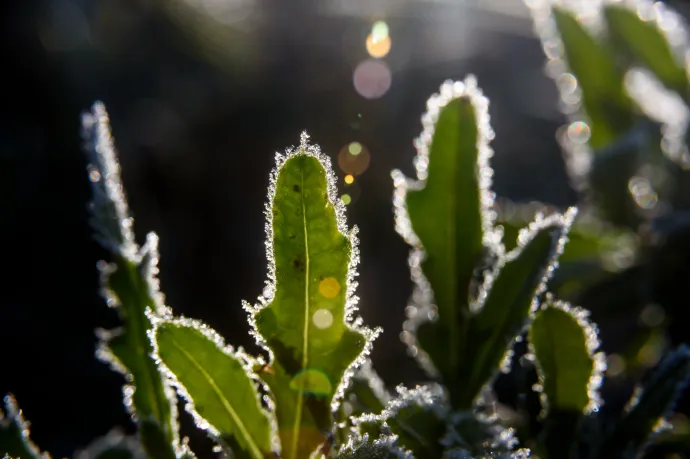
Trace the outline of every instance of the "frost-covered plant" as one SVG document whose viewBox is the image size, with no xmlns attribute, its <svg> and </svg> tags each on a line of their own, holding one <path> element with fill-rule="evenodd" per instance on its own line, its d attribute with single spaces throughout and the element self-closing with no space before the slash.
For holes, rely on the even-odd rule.
<svg viewBox="0 0 690 459">
<path fill-rule="evenodd" d="M 379 329 L 368 329 L 356 315 L 357 230 L 348 228 L 329 159 L 302 134 L 299 145 L 276 156 L 265 210 L 268 281 L 256 304 L 244 303 L 254 335 L 264 354 L 256 356 L 231 346 L 204 322 L 176 315 L 166 304 L 157 282 L 157 237 L 151 232 L 142 248 L 135 242 L 105 108 L 98 102 L 82 119 L 92 193 L 92 223 L 99 243 L 110 252 L 111 262 L 99 264 L 105 301 L 118 310 L 123 324 L 117 330 L 101 331 L 97 357 L 125 376 L 124 402 L 138 428 L 136 439 L 113 433 L 77 456 L 174 459 L 195 457 L 180 433 L 176 410 L 177 394 L 186 401 L 186 409 L 224 455 L 241 458 L 527 458 L 620 459 L 638 457 L 672 408 L 690 374 L 690 351 L 683 346 L 668 354 L 644 379 L 623 412 L 601 417 L 599 389 L 606 365 L 587 311 L 557 299 L 549 289 L 577 213 L 574 207 L 563 212 L 540 210 L 521 230 L 494 207 L 490 142 L 494 135 L 489 123 L 488 102 L 471 76 L 463 81 L 446 83 L 428 101 L 421 134 L 415 141 L 417 179 L 408 179 L 399 171 L 393 171 L 395 227 L 412 249 L 408 260 L 414 286 L 402 335 L 410 353 L 427 373 L 430 382 L 411 388 L 400 386 L 390 395 L 366 358 Z M 511 371 L 514 346 L 527 340 L 524 362 L 534 362 L 539 382 L 528 392 L 540 394 L 539 430 L 517 438 L 518 422 L 499 416 L 491 387 L 497 376 Z M 14 399 L 8 396 L 0 418 L 0 452 L 12 457 L 36 459 L 47 456 L 29 441 L 28 428 Z M 610 135 L 592 121 L 590 142 L 612 142 L 618 135 Z M 575 232 L 572 238 L 587 248 L 590 241 Z M 604 124 L 610 115 L 590 118 Z M 597 61 L 605 72 L 611 65 Z M 599 255 L 600 244 L 589 252 Z M 570 26 L 580 22 L 563 19 Z"/>
</svg>

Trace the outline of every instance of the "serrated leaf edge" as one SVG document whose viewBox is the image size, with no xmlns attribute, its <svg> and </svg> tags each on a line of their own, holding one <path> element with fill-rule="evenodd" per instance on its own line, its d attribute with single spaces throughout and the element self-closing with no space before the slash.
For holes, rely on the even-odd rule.
<svg viewBox="0 0 690 459">
<path fill-rule="evenodd" d="M 241 347 L 236 349 L 232 346 L 226 343 L 224 338 L 208 325 L 199 320 L 180 316 L 171 316 L 161 317 L 152 313 L 147 308 L 147 314 L 153 325 L 152 329 L 147 332 L 153 348 L 152 356 L 160 371 L 175 390 L 185 400 L 185 410 L 192 416 L 197 427 L 206 432 L 215 441 L 225 449 L 230 449 L 222 440 L 221 433 L 213 426 L 196 410 L 193 399 L 185 387 L 176 376 L 165 364 L 159 354 L 159 350 L 155 334 L 160 326 L 168 324 L 176 326 L 192 328 L 214 343 L 219 351 L 231 358 L 240 362 L 245 372 L 254 385 L 257 403 L 262 407 L 262 411 L 269 421 L 271 432 L 271 450 L 279 455 L 281 451 L 277 422 L 275 418 L 275 406 L 271 397 L 267 395 L 260 397 L 259 393 L 269 394 L 268 387 L 255 372 L 254 368 L 261 366 L 265 363 L 261 357 L 256 358 L 246 353 Z"/>
<path fill-rule="evenodd" d="M 578 323 L 584 334 L 587 351 L 593 362 L 593 367 L 587 385 L 588 402 L 583 413 L 587 415 L 599 411 L 604 402 L 599 391 L 604 379 L 605 372 L 607 368 L 606 356 L 604 352 L 600 350 L 601 344 L 598 337 L 599 333 L 597 325 L 590 320 L 590 311 L 578 306 L 573 306 L 567 302 L 555 299 L 549 293 L 540 309 L 555 308 L 567 313 Z M 537 370 L 540 385 L 537 389 L 542 388 L 539 393 L 542 409 L 540 416 L 543 420 L 548 414 L 549 407 L 547 394 L 543 390 L 544 379 L 542 370 L 532 343 L 528 341 L 528 347 L 529 357 L 534 360 Z"/>
<path fill-rule="evenodd" d="M 258 331 L 256 323 L 256 315 L 272 301 L 276 288 L 276 269 L 273 248 L 273 219 L 272 210 L 277 188 L 278 177 L 283 166 L 289 159 L 298 156 L 307 156 L 317 159 L 324 169 L 327 183 L 327 200 L 334 207 L 338 231 L 350 241 L 351 247 L 346 284 L 346 293 L 344 322 L 346 327 L 363 335 L 366 341 L 364 349 L 345 371 L 342 379 L 336 388 L 331 404 L 331 409 L 334 413 L 338 408 L 354 371 L 363 364 L 370 353 L 375 339 L 381 332 L 380 328 L 371 329 L 365 326 L 361 317 L 355 316 L 359 299 L 354 292 L 358 284 L 355 279 L 359 262 L 359 248 L 358 229 L 356 225 L 349 229 L 347 227 L 344 204 L 337 196 L 337 179 L 328 156 L 322 153 L 318 145 L 308 143 L 309 137 L 305 130 L 301 134 L 299 147 L 288 147 L 284 153 L 275 153 L 276 164 L 271 172 L 268 193 L 268 198 L 264 209 L 266 238 L 265 242 L 268 271 L 263 292 L 258 298 L 257 303 L 253 305 L 243 300 L 243 308 L 247 311 L 251 335 L 255 338 L 256 344 L 267 352 L 269 364 L 274 361 L 273 352 Z"/>
<path fill-rule="evenodd" d="M 360 447 L 365 444 L 370 443 L 376 446 L 379 446 L 394 454 L 397 459 L 414 459 L 412 452 L 404 450 L 404 449 L 397 445 L 398 435 L 382 436 L 375 439 L 370 439 L 368 433 L 361 436 L 350 436 L 347 443 L 341 446 L 338 452 L 338 455 L 356 451 Z"/>
</svg>

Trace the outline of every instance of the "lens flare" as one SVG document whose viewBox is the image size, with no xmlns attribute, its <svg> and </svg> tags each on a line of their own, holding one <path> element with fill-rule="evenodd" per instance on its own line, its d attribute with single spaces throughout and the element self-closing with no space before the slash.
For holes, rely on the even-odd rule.
<svg viewBox="0 0 690 459">
<path fill-rule="evenodd" d="M 366 47 L 367 51 L 371 57 L 376 58 L 382 58 L 386 56 L 390 51 L 391 47 L 391 40 L 388 36 L 381 38 L 377 40 L 373 34 L 369 34 L 366 40 Z"/>
<path fill-rule="evenodd" d="M 391 86 L 392 82 L 392 74 L 388 66 L 383 61 L 375 59 L 368 59 L 359 63 L 354 71 L 353 80 L 354 86 L 358 94 L 367 99 L 376 99 L 381 97 L 387 93 Z"/>
</svg>

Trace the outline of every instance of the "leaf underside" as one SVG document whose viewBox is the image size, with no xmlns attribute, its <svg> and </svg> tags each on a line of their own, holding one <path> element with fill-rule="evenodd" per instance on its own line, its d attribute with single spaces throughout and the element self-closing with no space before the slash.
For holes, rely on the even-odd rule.
<svg viewBox="0 0 690 459">
<path fill-rule="evenodd" d="M 272 352 L 271 366 L 259 375 L 267 383 L 275 400 L 277 419 L 284 457 L 291 459 L 306 457 L 324 442 L 332 426 L 331 403 L 348 367 L 364 351 L 368 336 L 346 323 L 346 305 L 348 293 L 348 270 L 353 251 L 352 240 L 339 230 L 334 204 L 330 201 L 326 171 L 318 158 L 307 153 L 303 144 L 300 151 L 286 159 L 278 171 L 273 198 L 270 204 L 273 255 L 275 264 L 275 293 L 269 304 L 255 314 L 256 329 Z"/>
<path fill-rule="evenodd" d="M 211 338 L 195 327 L 167 322 L 156 327 L 156 339 L 158 355 L 164 364 L 175 376 L 178 382 L 182 385 L 196 412 L 217 431 L 217 440 L 224 445 L 237 445 L 241 450 L 234 450 L 235 456 L 257 459 L 270 455 L 271 445 L 272 429 L 268 415 L 260 405 L 255 382 L 251 380 L 240 358 L 225 351 Z"/>
</svg>

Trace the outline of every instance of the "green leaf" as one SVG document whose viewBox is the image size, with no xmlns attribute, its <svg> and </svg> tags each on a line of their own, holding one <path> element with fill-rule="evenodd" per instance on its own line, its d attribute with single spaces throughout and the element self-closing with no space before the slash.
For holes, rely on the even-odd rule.
<svg viewBox="0 0 690 459">
<path fill-rule="evenodd" d="M 278 425 L 284 459 L 305 458 L 328 440 L 333 425 L 333 413 L 347 383 L 347 373 L 366 353 L 375 334 L 352 319 L 355 303 L 353 278 L 358 257 L 355 232 L 346 230 L 343 204 L 336 198 L 335 180 L 328 159 L 321 155 L 318 147 L 308 145 L 306 132 L 299 148 L 277 157 L 277 166 L 272 173 L 267 216 L 269 263 L 269 285 L 258 306 L 248 308 L 258 336 L 270 352 L 269 371 L 260 372 L 260 376 L 268 385 L 275 400 Z"/>
<path fill-rule="evenodd" d="M 570 411 L 585 414 L 597 409 L 600 402 L 597 390 L 602 378 L 603 354 L 593 354 L 598 347 L 597 331 L 587 320 L 588 312 L 580 308 L 572 308 L 568 304 L 549 299 L 541 310 L 537 312 L 529 330 L 529 339 L 536 361 L 541 384 L 543 387 L 542 398 L 549 410 Z"/>
<path fill-rule="evenodd" d="M 466 411 L 454 412 L 450 417 L 448 432 L 443 442 L 447 447 L 446 453 L 451 457 L 457 457 L 452 454 L 463 452 L 458 457 L 497 458 L 510 458 L 517 443 L 513 429 L 504 427 L 499 423 L 499 419 L 495 414 L 489 415 L 483 411 L 478 410 L 474 411 Z M 515 451 L 516 455 L 521 452 Z"/>
<path fill-rule="evenodd" d="M 235 456 L 257 459 L 270 456 L 272 449 L 273 428 L 270 415 L 261 407 L 256 385 L 258 380 L 251 369 L 251 362 L 248 357 L 226 346 L 219 335 L 204 325 L 188 319 L 176 319 L 160 323 L 155 330 L 156 351 L 167 373 L 171 376 L 178 391 L 189 403 L 188 408 L 194 415 L 199 426 L 204 426 L 221 445 L 237 444 L 242 451 L 234 451 Z"/>
<path fill-rule="evenodd" d="M 603 10 L 609 32 L 614 42 L 625 52 L 632 55 L 634 59 L 651 70 L 666 86 L 680 94 L 686 100 L 688 96 L 688 80 L 685 68 L 676 56 L 666 36 L 655 20 L 643 20 L 635 10 L 627 6 L 622 5 L 606 5 Z"/>
<path fill-rule="evenodd" d="M 416 457 L 441 457 L 444 449 L 441 440 L 446 432 L 446 418 L 448 411 L 443 401 L 440 388 L 432 386 L 418 386 L 413 389 L 407 389 L 401 386 L 397 388 L 398 396 L 389 402 L 385 409 L 380 413 L 375 415 L 365 414 L 353 420 L 355 426 L 361 435 L 369 435 L 371 439 L 385 438 L 394 434 L 397 438 L 396 444 L 407 450 L 412 451 Z"/>
<path fill-rule="evenodd" d="M 564 215 L 555 214 L 545 218 L 540 217 L 519 235 L 519 247 L 501 258 L 483 289 L 486 293 L 472 308 L 476 311 L 469 322 L 466 337 L 462 351 L 464 356 L 462 372 L 464 379 L 461 392 L 455 406 L 465 409 L 470 409 L 483 388 L 506 362 L 512 345 L 522 332 L 530 319 L 530 314 L 536 304 L 536 296 L 543 291 L 556 259 L 565 244 L 565 236 L 575 215 L 575 210 L 571 209 Z"/>
<path fill-rule="evenodd" d="M 595 149 L 608 145 L 629 130 L 634 125 L 634 107 L 625 90 L 622 73 L 616 66 L 616 60 L 611 50 L 603 43 L 599 41 L 581 24 L 572 11 L 554 6 L 549 7 L 563 46 L 563 57 L 567 62 L 568 69 L 576 79 L 582 94 L 582 103 L 586 112 L 591 135 L 589 143 Z M 544 17 L 542 10 L 534 14 L 538 29 L 543 29 L 542 38 L 545 46 L 555 38 L 547 25 L 539 23 L 539 18 Z"/>
<path fill-rule="evenodd" d="M 420 346 L 433 365 L 431 372 L 438 373 L 451 392 L 457 390 L 461 381 L 459 372 L 462 331 L 470 313 L 469 305 L 472 300 L 470 290 L 476 268 L 482 260 L 485 251 L 483 240 L 487 231 L 491 231 L 491 223 L 489 187 L 492 171 L 488 165 L 488 159 L 491 154 L 488 144 L 493 135 L 488 120 L 488 102 L 477 87 L 474 77 L 469 77 L 463 82 L 446 82 L 441 86 L 440 93 L 432 95 L 427 104 L 429 110 L 423 117 L 424 131 L 415 142 L 418 152 L 416 161 L 419 182 L 408 180 L 398 171 L 393 172 L 396 188 L 395 201 L 397 230 L 416 251 L 413 255 L 413 277 L 423 293 L 431 288 L 438 318 L 435 323 L 424 326 L 432 329 L 433 343 L 426 342 L 424 333 L 418 335 Z M 420 258 L 425 280 L 418 275 Z"/>
<path fill-rule="evenodd" d="M 646 378 L 641 382 L 622 417 L 616 424 L 613 432 L 606 441 L 596 457 L 600 459 L 606 459 L 623 457 L 623 453 L 634 452 L 645 446 L 656 427 L 669 414 L 680 395 L 690 379 L 690 350 L 686 345 L 682 345 L 669 354 L 652 370 L 648 373 Z"/>
<path fill-rule="evenodd" d="M 112 331 L 101 331 L 97 357 L 125 376 L 128 382 L 123 391 L 125 395 L 124 403 L 137 422 L 144 447 L 151 459 L 173 459 L 185 450 L 178 441 L 175 397 L 158 371 L 156 364 L 150 356 L 153 348 L 147 335 L 152 329 L 152 324 L 146 313 L 148 309 L 154 315 L 164 313 L 162 298 L 154 275 L 157 271 L 157 235 L 149 233 L 146 244 L 140 251 L 134 240 L 132 225 L 120 177 L 120 170 L 110 132 L 107 114 L 103 105 L 97 102 L 90 113 L 83 115 L 83 131 L 86 152 L 90 161 L 88 168 L 93 195 L 90 207 L 95 237 L 104 248 L 110 251 L 114 259 L 113 264 L 99 263 L 102 287 L 108 305 L 116 307 L 122 320 L 122 327 Z"/>
<path fill-rule="evenodd" d="M 47 453 L 42 453 L 29 437 L 29 424 L 24 419 L 16 401 L 12 395 L 6 395 L 4 398 L 4 412 L 0 408 L 0 454 L 10 456 L 15 459 L 51 459 Z"/>
</svg>

